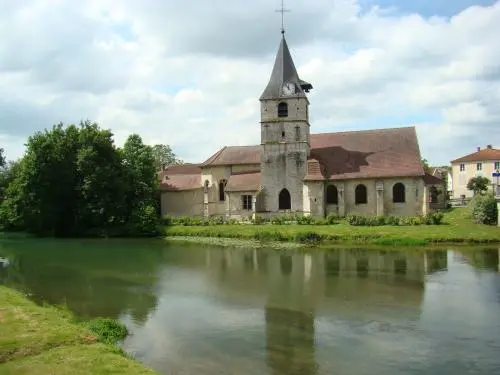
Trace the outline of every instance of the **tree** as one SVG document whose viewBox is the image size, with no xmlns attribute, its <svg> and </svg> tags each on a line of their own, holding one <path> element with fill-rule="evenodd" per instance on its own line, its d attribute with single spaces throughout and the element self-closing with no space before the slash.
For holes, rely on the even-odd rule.
<svg viewBox="0 0 500 375">
<path fill-rule="evenodd" d="M 467 189 L 474 192 L 474 195 L 478 194 L 482 194 L 483 192 L 487 191 L 490 181 L 487 177 L 478 176 L 476 177 L 471 178 L 467 184 Z"/>
<path fill-rule="evenodd" d="M 0 148 L 0 168 L 5 166 L 6 162 L 4 154 L 4 149 L 2 148 Z"/>
<path fill-rule="evenodd" d="M 113 134 L 108 130 L 100 129 L 97 123 L 86 121 L 76 125 L 65 126 L 58 124 L 51 129 L 36 133 L 28 139 L 26 154 L 20 162 L 12 166 L 10 173 L 0 174 L 0 185 L 3 200 L 0 205 L 0 223 L 3 228 L 9 230 L 22 230 L 39 235 L 64 236 L 97 235 L 101 236 L 122 235 L 150 235 L 154 233 L 157 216 L 154 204 L 154 199 L 158 184 L 154 158 L 151 147 L 143 144 L 141 138 L 136 135 L 129 137 L 122 151 L 114 145 Z"/>
<path fill-rule="evenodd" d="M 172 150 L 170 146 L 161 144 L 157 144 L 152 147 L 153 156 L 154 156 L 156 170 L 161 170 L 164 165 L 181 164 L 184 162 L 178 158 Z"/>
<path fill-rule="evenodd" d="M 430 169 L 427 159 L 423 158 L 422 160 L 421 158 L 422 167 L 423 165 L 424 172 L 429 173 L 431 172 Z"/>
</svg>

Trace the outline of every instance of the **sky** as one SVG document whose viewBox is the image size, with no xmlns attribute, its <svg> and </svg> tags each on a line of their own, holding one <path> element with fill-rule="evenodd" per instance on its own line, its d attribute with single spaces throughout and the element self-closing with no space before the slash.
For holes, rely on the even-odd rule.
<svg viewBox="0 0 500 375">
<path fill-rule="evenodd" d="M 281 6 L 281 0 L 192 0 L 188 2 L 169 0 L 0 0 L 0 144 L 9 160 L 22 156 L 28 136 L 61 122 L 68 124 L 88 119 L 113 132 L 116 143 L 121 146 L 128 135 L 138 133 L 147 144 L 168 143 L 180 158 L 189 162 L 202 162 L 223 146 L 258 144 L 260 140 L 259 97 L 267 84 L 280 40 L 281 15 L 274 11 Z M 446 165 L 451 160 L 490 144 L 500 148 L 500 1 L 473 0 L 286 0 L 285 35 L 300 76 L 315 86 L 309 95 L 311 132 L 315 133 L 409 126 L 416 126 L 422 156 L 435 165 Z"/>
</svg>

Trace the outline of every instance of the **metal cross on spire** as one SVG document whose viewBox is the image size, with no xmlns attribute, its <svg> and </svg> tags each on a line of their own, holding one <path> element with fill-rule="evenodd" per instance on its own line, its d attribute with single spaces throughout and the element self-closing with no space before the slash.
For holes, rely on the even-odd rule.
<svg viewBox="0 0 500 375">
<path fill-rule="evenodd" d="M 282 0 L 281 3 L 281 9 L 276 10 L 276 12 L 280 12 L 281 14 L 281 33 L 283 34 L 285 33 L 284 24 L 284 13 L 286 12 L 290 12 L 290 10 L 284 8 L 284 0 Z"/>
</svg>

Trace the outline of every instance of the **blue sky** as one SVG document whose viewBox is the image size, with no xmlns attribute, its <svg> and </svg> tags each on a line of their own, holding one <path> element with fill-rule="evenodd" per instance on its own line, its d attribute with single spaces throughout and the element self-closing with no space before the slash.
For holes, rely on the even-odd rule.
<svg viewBox="0 0 500 375">
<path fill-rule="evenodd" d="M 10 160 L 22 156 L 27 136 L 61 121 L 68 123 L 91 119 L 113 130 L 118 145 L 130 134 L 139 133 L 147 143 L 167 143 L 185 161 L 202 162 L 224 145 L 259 144 L 259 97 L 268 81 L 280 37 L 280 16 L 274 10 L 280 6 L 280 0 L 224 0 L 183 2 L 156 0 L 89 0 L 82 2 L 63 0 L 27 0 L 22 2 L 0 1 L 0 34 L 10 36 L 0 39 L 0 143 Z M 326 132 L 415 125 L 417 129 L 422 156 L 440 165 L 490 143 L 500 148 L 498 126 L 500 119 L 500 2 L 480 0 L 423 0 L 405 1 L 383 0 L 286 0 L 286 7 L 293 11 L 286 14 L 287 40 L 301 77 L 315 85 L 310 97 L 311 132 Z"/>
</svg>

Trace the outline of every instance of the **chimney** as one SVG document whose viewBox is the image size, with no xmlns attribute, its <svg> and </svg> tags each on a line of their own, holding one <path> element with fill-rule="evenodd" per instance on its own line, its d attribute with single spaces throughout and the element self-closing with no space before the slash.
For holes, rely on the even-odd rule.
<svg viewBox="0 0 500 375">
<path fill-rule="evenodd" d="M 487 144 L 487 149 L 492 149 L 492 145 L 490 143 L 488 146 Z"/>
<path fill-rule="evenodd" d="M 479 152 L 481 149 L 479 145 L 477 148 L 477 152 Z"/>
</svg>

